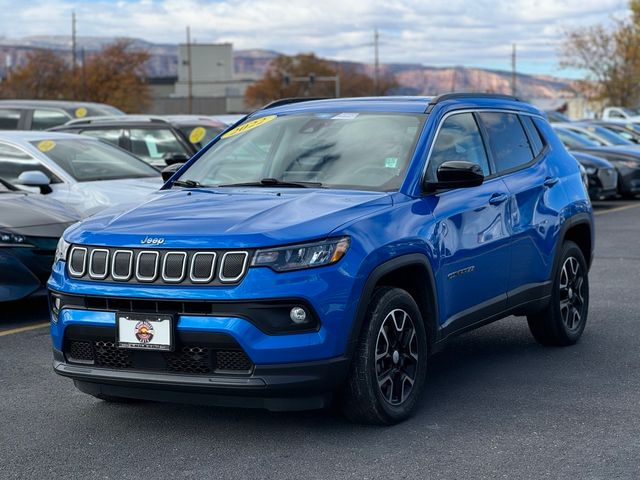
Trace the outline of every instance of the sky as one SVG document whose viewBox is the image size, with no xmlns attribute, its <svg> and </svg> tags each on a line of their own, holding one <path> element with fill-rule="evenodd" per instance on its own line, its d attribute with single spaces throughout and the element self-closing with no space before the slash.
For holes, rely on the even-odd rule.
<svg viewBox="0 0 640 480">
<path fill-rule="evenodd" d="M 373 30 L 379 30 L 379 51 L 381 63 L 417 63 L 436 66 L 458 65 L 509 70 L 512 43 L 517 43 L 518 72 L 578 77 L 581 73 L 559 69 L 557 54 L 564 34 L 568 29 L 599 23 L 610 24 L 613 18 L 622 18 L 628 14 L 626 0 L 322 0 L 39 0 L 21 1 L 0 0 L 0 36 L 15 38 L 32 35 L 69 35 L 71 11 L 76 11 L 78 36 L 122 36 L 135 37 L 158 43 L 184 43 L 186 25 L 190 25 L 193 39 L 200 43 L 232 42 L 235 49 L 270 49 L 286 54 L 312 52 L 331 59 L 373 63 Z"/>
</svg>

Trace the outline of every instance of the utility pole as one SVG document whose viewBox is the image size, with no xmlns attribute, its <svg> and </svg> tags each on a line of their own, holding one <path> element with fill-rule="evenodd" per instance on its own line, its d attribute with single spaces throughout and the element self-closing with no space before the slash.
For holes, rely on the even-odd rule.
<svg viewBox="0 0 640 480">
<path fill-rule="evenodd" d="M 511 90 L 512 95 L 516 97 L 516 45 L 514 42 L 512 45 L 511 65 L 512 69 Z"/>
<path fill-rule="evenodd" d="M 192 90 L 192 68 L 191 45 L 190 26 L 187 26 L 186 30 L 187 40 L 187 85 L 188 89 L 187 102 L 187 109 L 189 114 L 192 114 L 193 93 Z"/>
<path fill-rule="evenodd" d="M 453 69 L 452 73 L 452 77 L 451 92 L 455 92 L 456 88 L 457 76 L 457 67 L 454 66 Z"/>
<path fill-rule="evenodd" d="M 374 31 L 374 95 L 379 95 L 379 34 L 377 28 Z"/>
<path fill-rule="evenodd" d="M 81 67 L 82 89 L 82 100 L 87 100 L 87 90 L 86 77 L 85 54 L 85 49 L 83 46 L 80 53 L 81 57 Z"/>
<path fill-rule="evenodd" d="M 76 18 L 75 11 L 72 11 L 71 28 L 71 39 L 72 61 L 72 73 L 74 81 L 73 84 L 74 85 L 73 90 L 74 97 L 77 96 L 75 85 L 76 85 L 75 81 L 76 75 L 76 63 L 77 59 L 76 56 Z"/>
<path fill-rule="evenodd" d="M 72 11 L 71 32 L 72 33 L 71 38 L 72 61 L 72 66 L 75 70 L 76 62 L 76 18 L 75 11 Z"/>
</svg>

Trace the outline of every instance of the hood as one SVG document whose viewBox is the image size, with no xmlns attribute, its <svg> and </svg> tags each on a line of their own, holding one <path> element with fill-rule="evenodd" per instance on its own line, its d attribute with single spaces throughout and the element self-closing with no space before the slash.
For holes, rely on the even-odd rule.
<svg viewBox="0 0 640 480">
<path fill-rule="evenodd" d="M 124 209 L 111 209 L 84 221 L 65 237 L 72 243 L 134 247 L 139 247 L 145 237 L 162 238 L 164 248 L 246 248 L 284 244 L 326 237 L 339 226 L 358 217 L 393 204 L 388 193 L 335 190 L 277 189 L 224 189 L 165 190 L 151 195 L 145 203 Z"/>
<path fill-rule="evenodd" d="M 142 178 L 98 181 L 86 182 L 79 182 L 73 185 L 73 191 L 81 196 L 83 205 L 75 206 L 82 216 L 87 216 L 92 215 L 109 207 L 132 202 L 139 202 L 150 193 L 159 190 L 163 183 L 160 177 Z"/>
<path fill-rule="evenodd" d="M 36 236 L 59 237 L 68 226 L 77 222 L 79 218 L 75 213 L 71 212 L 60 203 L 37 194 L 31 194 L 15 192 L 0 193 L 0 230 L 5 228 L 14 233 Z"/>
<path fill-rule="evenodd" d="M 582 152 L 571 151 L 570 153 L 577 159 L 579 163 L 586 167 L 588 166 L 590 167 L 602 169 L 609 168 L 613 168 L 610 162 L 603 158 L 590 154 Z"/>
</svg>

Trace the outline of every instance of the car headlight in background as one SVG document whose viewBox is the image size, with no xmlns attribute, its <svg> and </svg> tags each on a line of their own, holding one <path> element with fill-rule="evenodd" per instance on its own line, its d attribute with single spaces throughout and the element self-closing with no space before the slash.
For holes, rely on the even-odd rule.
<svg viewBox="0 0 640 480">
<path fill-rule="evenodd" d="M 595 167 L 591 166 L 587 166 L 583 168 L 585 168 L 585 172 L 589 175 L 591 175 L 595 174 L 597 170 Z"/>
<path fill-rule="evenodd" d="M 0 247 L 26 247 L 31 246 L 27 241 L 25 236 L 5 231 L 0 231 Z"/>
<path fill-rule="evenodd" d="M 269 267 L 278 272 L 302 269 L 333 264 L 340 260 L 348 250 L 350 242 L 348 237 L 342 237 L 340 238 L 327 240 L 318 242 L 295 245 L 291 246 L 257 250 L 254 255 L 251 265 L 257 267 Z"/>
<path fill-rule="evenodd" d="M 54 263 L 61 261 L 66 261 L 67 254 L 69 249 L 70 245 L 69 243 L 65 241 L 63 237 L 61 237 L 58 242 L 56 249 L 54 260 Z"/>
</svg>

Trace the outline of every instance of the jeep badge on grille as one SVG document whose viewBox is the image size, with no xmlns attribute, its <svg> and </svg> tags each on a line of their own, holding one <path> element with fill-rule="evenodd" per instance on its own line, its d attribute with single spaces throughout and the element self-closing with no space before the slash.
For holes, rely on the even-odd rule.
<svg viewBox="0 0 640 480">
<path fill-rule="evenodd" d="M 145 237 L 142 241 L 141 239 L 141 244 L 147 244 L 160 245 L 164 243 L 166 239 L 159 237 Z"/>
</svg>

